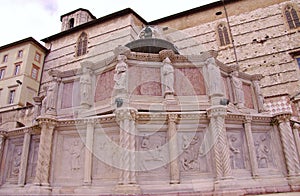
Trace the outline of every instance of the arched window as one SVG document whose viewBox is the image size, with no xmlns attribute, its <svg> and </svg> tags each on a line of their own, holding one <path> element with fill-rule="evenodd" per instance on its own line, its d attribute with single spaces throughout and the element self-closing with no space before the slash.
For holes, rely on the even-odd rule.
<svg viewBox="0 0 300 196">
<path fill-rule="evenodd" d="M 87 52 L 87 34 L 83 32 L 79 37 L 77 43 L 76 52 L 76 56 L 80 56 L 86 54 Z"/>
<path fill-rule="evenodd" d="M 217 26 L 217 31 L 220 43 L 220 46 L 225 46 L 230 44 L 231 43 L 230 41 L 228 29 L 226 25 L 222 23 Z"/>
<path fill-rule="evenodd" d="M 74 26 L 74 18 L 71 18 L 69 21 L 69 29 L 73 28 Z"/>
<path fill-rule="evenodd" d="M 300 27 L 299 17 L 295 8 L 291 5 L 287 5 L 284 10 L 284 13 L 288 24 L 290 29 L 294 29 Z"/>
</svg>

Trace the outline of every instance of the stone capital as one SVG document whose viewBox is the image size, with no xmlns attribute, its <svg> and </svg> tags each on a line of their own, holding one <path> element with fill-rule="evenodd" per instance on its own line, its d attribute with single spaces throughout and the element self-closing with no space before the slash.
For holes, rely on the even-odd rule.
<svg viewBox="0 0 300 196">
<path fill-rule="evenodd" d="M 227 108 L 226 106 L 222 106 L 218 105 L 219 106 L 214 106 L 210 107 L 207 111 L 208 118 L 217 117 L 225 117 L 227 114 Z"/>
<path fill-rule="evenodd" d="M 137 119 L 137 115 L 138 111 L 134 108 L 127 107 L 129 108 L 119 108 L 115 110 L 116 120 L 119 121 L 127 119 L 131 120 L 135 120 Z"/>
<path fill-rule="evenodd" d="M 279 114 L 275 116 L 276 121 L 279 123 L 288 122 L 290 120 L 291 116 L 291 114 L 289 113 L 281 113 L 283 114 Z"/>
<path fill-rule="evenodd" d="M 39 118 L 37 118 L 37 120 L 38 124 L 42 127 L 45 126 L 50 128 L 54 128 L 57 124 L 57 120 L 53 118 L 41 117 Z"/>
<path fill-rule="evenodd" d="M 299 132 L 300 130 L 300 124 L 296 123 L 293 124 L 293 129 L 298 129 Z"/>
<path fill-rule="evenodd" d="M 251 123 L 252 119 L 252 116 L 245 116 L 244 123 Z"/>
<path fill-rule="evenodd" d="M 177 123 L 178 119 L 179 115 L 178 117 L 178 114 L 168 114 L 168 122 L 173 122 Z"/>
</svg>

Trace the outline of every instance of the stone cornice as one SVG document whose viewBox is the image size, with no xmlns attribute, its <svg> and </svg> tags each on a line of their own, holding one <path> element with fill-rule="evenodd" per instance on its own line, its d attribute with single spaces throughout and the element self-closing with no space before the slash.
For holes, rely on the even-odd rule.
<svg viewBox="0 0 300 196">
<path fill-rule="evenodd" d="M 1 131 L 0 134 L 1 135 L 5 137 L 10 137 L 14 136 L 23 135 L 26 133 L 33 134 L 40 134 L 40 129 L 37 125 L 33 125 L 35 126 L 25 127 L 19 128 L 8 131 Z"/>
</svg>

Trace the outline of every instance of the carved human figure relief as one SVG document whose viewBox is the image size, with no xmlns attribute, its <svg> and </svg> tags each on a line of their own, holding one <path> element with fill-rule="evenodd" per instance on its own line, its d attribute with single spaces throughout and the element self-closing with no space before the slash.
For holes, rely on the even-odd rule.
<svg viewBox="0 0 300 196">
<path fill-rule="evenodd" d="M 263 112 L 267 111 L 267 110 L 264 105 L 264 98 L 258 81 L 253 81 L 254 89 L 256 93 L 258 104 L 258 108 L 259 112 Z"/>
<path fill-rule="evenodd" d="M 17 149 L 16 154 L 15 152 L 14 157 L 12 163 L 12 169 L 11 174 L 14 176 L 18 176 L 19 174 L 20 167 L 21 161 L 21 157 L 22 151 L 21 149 Z"/>
<path fill-rule="evenodd" d="M 235 169 L 241 168 L 238 163 L 239 161 L 239 156 L 241 152 L 239 148 L 235 147 L 235 143 L 237 142 L 237 137 L 233 135 L 231 135 L 230 137 L 229 135 L 228 141 L 230 153 L 231 166 L 234 170 Z"/>
<path fill-rule="evenodd" d="M 41 114 L 52 114 L 56 112 L 57 93 L 58 89 L 58 84 L 56 79 L 55 79 L 50 82 L 50 84 L 45 88 L 46 90 L 46 95 L 42 101 L 42 107 Z"/>
<path fill-rule="evenodd" d="M 220 70 L 216 63 L 214 58 L 208 58 L 205 62 L 205 63 L 207 67 L 208 76 L 208 80 L 210 95 L 217 94 L 224 94 L 224 86 L 223 88 L 222 83 L 223 85 Z"/>
<path fill-rule="evenodd" d="M 115 69 L 114 80 L 115 83 L 114 88 L 116 90 L 123 90 L 127 91 L 127 77 L 128 66 L 126 62 L 125 62 L 127 58 L 126 57 L 125 55 L 118 55 L 117 59 L 118 61 L 118 62 Z"/>
<path fill-rule="evenodd" d="M 163 64 L 162 71 L 163 77 L 164 93 L 167 94 L 165 93 L 173 94 L 174 92 L 174 69 L 169 58 L 167 57 L 163 60 Z"/>
<path fill-rule="evenodd" d="M 86 105 L 91 106 L 92 96 L 92 85 L 91 72 L 89 68 L 85 67 L 84 66 L 82 70 L 83 72 L 83 73 L 80 78 L 80 92 L 81 100 L 80 104 L 82 105 Z"/>
<path fill-rule="evenodd" d="M 196 135 L 191 138 L 190 138 L 186 135 L 182 135 L 182 147 L 183 153 L 180 160 L 181 166 L 185 171 L 192 170 L 198 170 L 199 168 L 199 164 L 198 160 L 199 156 L 199 150 L 200 140 L 199 136 L 196 136 Z"/>
<path fill-rule="evenodd" d="M 81 140 L 74 140 L 71 144 L 69 149 L 68 150 L 69 153 L 71 157 L 71 163 L 70 167 L 71 171 L 76 171 L 80 170 L 81 166 L 80 157 L 81 159 L 81 152 L 83 148 L 84 147 L 80 141 Z"/>
<path fill-rule="evenodd" d="M 261 135 L 257 141 L 255 141 L 256 153 L 258 165 L 259 168 L 268 168 L 269 166 L 269 161 L 268 161 L 270 154 L 270 150 L 267 144 L 267 139 L 266 135 Z"/>
<path fill-rule="evenodd" d="M 244 96 L 243 85 L 241 80 L 238 76 L 238 71 L 233 71 L 231 75 L 234 93 L 235 95 L 235 104 L 236 104 L 238 108 L 244 108 L 244 105 L 245 101 Z"/>
</svg>

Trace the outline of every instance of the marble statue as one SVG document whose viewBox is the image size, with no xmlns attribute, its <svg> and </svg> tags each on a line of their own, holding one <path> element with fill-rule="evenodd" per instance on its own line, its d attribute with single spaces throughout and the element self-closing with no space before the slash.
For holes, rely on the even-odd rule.
<svg viewBox="0 0 300 196">
<path fill-rule="evenodd" d="M 173 94 L 174 92 L 174 69 L 169 58 L 167 58 L 169 57 L 165 58 L 163 62 L 164 64 L 162 70 L 164 86 L 165 86 L 165 93 L 168 93 Z"/>
</svg>

